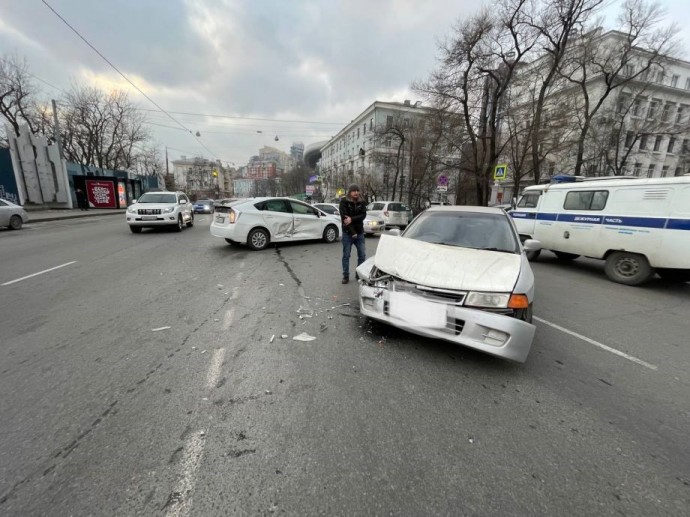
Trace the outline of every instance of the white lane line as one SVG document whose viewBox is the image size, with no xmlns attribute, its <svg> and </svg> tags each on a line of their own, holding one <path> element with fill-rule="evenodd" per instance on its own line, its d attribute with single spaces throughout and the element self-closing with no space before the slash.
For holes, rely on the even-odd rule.
<svg viewBox="0 0 690 517">
<path fill-rule="evenodd" d="M 207 387 L 212 390 L 216 385 L 218 381 L 221 371 L 222 366 L 224 359 L 226 348 L 221 348 L 215 350 L 213 354 L 207 376 Z"/>
<path fill-rule="evenodd" d="M 171 496 L 169 508 L 166 513 L 166 517 L 182 517 L 188 514 L 192 505 L 192 495 L 196 482 L 196 475 L 203 454 L 205 433 L 204 431 L 197 431 L 191 435 L 184 449 L 184 455 L 181 462 L 181 477 Z"/>
<path fill-rule="evenodd" d="M 233 292 L 231 298 L 231 300 L 236 300 L 239 296 L 239 286 L 237 286 L 233 288 Z"/>
<path fill-rule="evenodd" d="M 658 370 L 657 366 L 646 362 L 638 358 L 625 353 L 587 337 L 556 324 L 535 316 L 532 318 L 539 322 L 572 336 L 582 340 L 601 349 L 629 360 L 637 364 L 652 370 Z"/>
<path fill-rule="evenodd" d="M 226 311 L 223 322 L 222 327 L 223 330 L 228 330 L 232 324 L 234 319 L 234 308 L 232 308 L 227 311 Z"/>
<path fill-rule="evenodd" d="M 5 286 L 13 284 L 33 277 L 49 272 L 65 267 L 72 264 L 76 263 L 78 261 L 73 261 L 51 268 L 29 275 L 10 281 L 0 284 L 0 286 Z"/>
</svg>

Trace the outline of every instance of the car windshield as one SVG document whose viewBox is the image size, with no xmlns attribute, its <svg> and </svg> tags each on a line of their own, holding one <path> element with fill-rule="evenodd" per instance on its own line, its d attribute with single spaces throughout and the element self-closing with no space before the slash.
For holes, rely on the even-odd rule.
<svg viewBox="0 0 690 517">
<path fill-rule="evenodd" d="M 196 204 L 212 204 L 212 200 L 207 199 L 197 200 Z"/>
<path fill-rule="evenodd" d="M 176 203 L 176 195 L 169 193 L 146 193 L 139 198 L 138 203 L 144 204 L 153 203 Z"/>
<path fill-rule="evenodd" d="M 427 242 L 466 248 L 481 249 L 513 253 L 519 253 L 518 241 L 512 228 L 505 216 L 500 214 L 450 211 L 438 212 L 431 212 L 422 213 L 404 233 L 404 237 Z"/>
</svg>

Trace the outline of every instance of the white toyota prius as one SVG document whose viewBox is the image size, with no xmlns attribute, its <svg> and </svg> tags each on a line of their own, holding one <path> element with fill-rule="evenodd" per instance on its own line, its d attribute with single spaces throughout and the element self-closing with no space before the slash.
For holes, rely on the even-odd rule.
<svg viewBox="0 0 690 517">
<path fill-rule="evenodd" d="M 273 243 L 321 239 L 329 243 L 335 242 L 341 233 L 341 224 L 339 216 L 330 215 L 310 205 L 291 198 L 272 197 L 270 198 L 254 198 L 216 206 L 213 221 L 210 227 L 211 236 L 224 238 L 229 244 L 245 244 L 254 250 L 264 249 Z"/>
<path fill-rule="evenodd" d="M 397 230 L 381 237 L 376 255 L 358 267 L 360 310 L 363 315 L 420 335 L 448 341 L 518 362 L 525 362 L 536 330 L 531 321 L 534 296 L 534 277 L 524 251 L 539 249 L 539 241 L 527 240 L 522 246 L 514 225 L 505 212 L 497 208 L 461 206 L 441 206 L 430 208 L 418 216 L 402 234 Z"/>
</svg>

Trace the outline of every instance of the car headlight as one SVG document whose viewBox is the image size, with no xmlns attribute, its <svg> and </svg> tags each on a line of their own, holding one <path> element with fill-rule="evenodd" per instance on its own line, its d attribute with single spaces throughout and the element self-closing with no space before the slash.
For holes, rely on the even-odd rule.
<svg viewBox="0 0 690 517">
<path fill-rule="evenodd" d="M 162 209 L 162 213 L 171 213 L 175 211 L 176 207 L 172 206 L 174 207 L 167 207 Z"/>
<path fill-rule="evenodd" d="M 136 214 L 137 212 L 137 210 L 135 206 L 131 206 L 127 208 L 127 212 L 132 214 Z"/>
<path fill-rule="evenodd" d="M 466 306 L 493 308 L 507 308 L 510 297 L 509 293 L 476 292 L 469 292 L 465 301 Z"/>
</svg>

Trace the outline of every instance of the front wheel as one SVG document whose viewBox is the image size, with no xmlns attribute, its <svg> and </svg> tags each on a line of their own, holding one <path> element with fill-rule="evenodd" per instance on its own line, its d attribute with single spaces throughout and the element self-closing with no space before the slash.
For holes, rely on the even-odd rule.
<svg viewBox="0 0 690 517">
<path fill-rule="evenodd" d="M 657 269 L 656 271 L 662 279 L 669 281 L 683 283 L 690 282 L 690 269 L 667 269 Z"/>
<path fill-rule="evenodd" d="M 607 257 L 605 267 L 605 272 L 608 278 L 612 281 L 626 285 L 639 285 L 645 282 L 652 276 L 653 272 L 651 267 L 645 256 L 638 254 L 626 252 L 613 252 Z"/>
<path fill-rule="evenodd" d="M 326 243 L 331 243 L 335 242 L 338 236 L 338 231 L 336 227 L 331 225 L 324 230 L 323 239 Z"/>
<path fill-rule="evenodd" d="M 23 221 L 21 217 L 17 215 L 13 215 L 10 219 L 9 224 L 9 228 L 12 230 L 20 230 L 23 224 Z"/>
<path fill-rule="evenodd" d="M 558 259 L 563 260 L 574 260 L 580 257 L 580 255 L 569 253 L 564 252 L 554 251 L 554 253 Z"/>
<path fill-rule="evenodd" d="M 269 245 L 270 241 L 270 237 L 267 231 L 258 227 L 257 229 L 252 230 L 248 236 L 247 241 L 249 248 L 256 251 L 265 249 Z"/>
<path fill-rule="evenodd" d="M 175 231 L 180 232 L 181 232 L 184 227 L 184 223 L 182 215 L 178 215 L 177 223 L 175 227 Z"/>
</svg>

